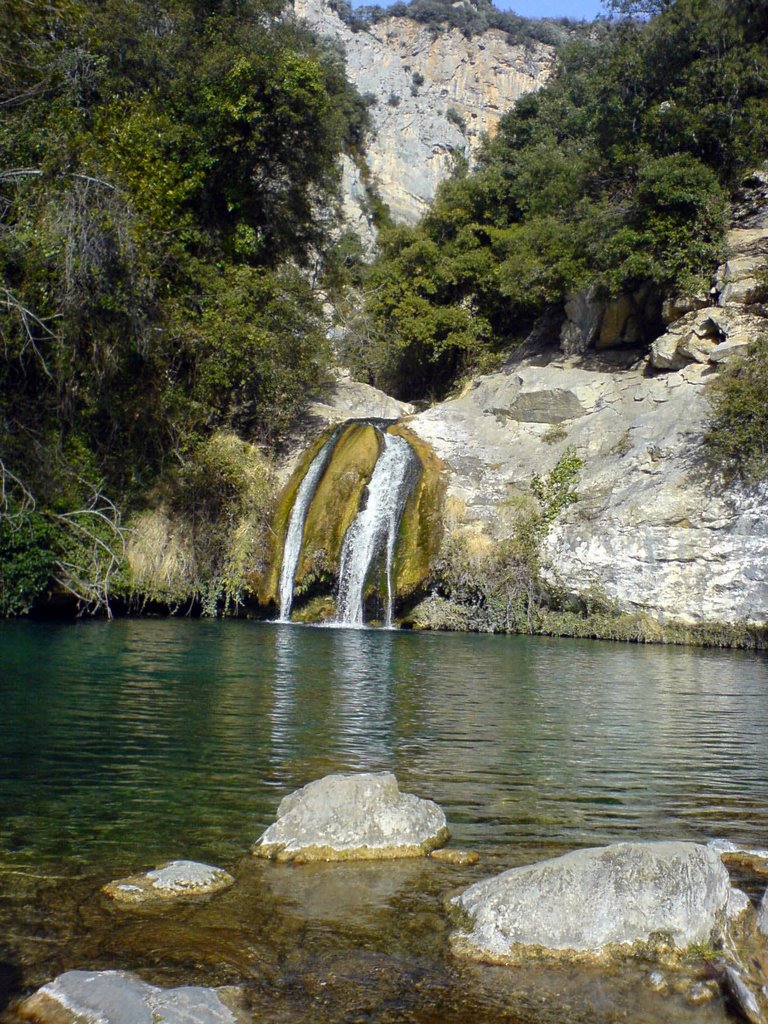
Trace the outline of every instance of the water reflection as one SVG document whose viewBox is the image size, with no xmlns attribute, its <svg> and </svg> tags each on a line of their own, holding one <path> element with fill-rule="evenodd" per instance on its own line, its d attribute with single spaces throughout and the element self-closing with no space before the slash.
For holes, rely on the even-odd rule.
<svg viewBox="0 0 768 1024">
<path fill-rule="evenodd" d="M 487 848 L 572 846 L 629 838 L 706 838 L 718 834 L 760 845 L 768 828 L 768 672 L 762 655 L 508 637 L 413 634 L 374 630 L 337 630 L 234 622 L 193 622 L 172 620 L 53 627 L 19 623 L 0 626 L 0 814 L 0 856 L 32 860 L 43 857 L 128 864 L 179 855 L 224 859 L 238 856 L 270 821 L 279 799 L 293 788 L 330 771 L 394 769 L 405 788 L 437 800 L 446 808 L 457 841 Z"/>
</svg>

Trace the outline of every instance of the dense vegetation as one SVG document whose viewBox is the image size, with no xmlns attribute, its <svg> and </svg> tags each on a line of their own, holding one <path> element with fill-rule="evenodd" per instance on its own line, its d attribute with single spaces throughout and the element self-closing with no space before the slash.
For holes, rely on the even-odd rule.
<svg viewBox="0 0 768 1024">
<path fill-rule="evenodd" d="M 430 212 L 417 227 L 394 229 L 381 235 L 382 255 L 367 275 L 368 304 L 345 355 L 357 373 L 407 399 L 443 395 L 460 374 L 515 344 L 538 315 L 573 291 L 591 286 L 607 297 L 651 282 L 661 294 L 705 288 L 722 252 L 727 195 L 743 170 L 768 153 L 768 8 L 761 0 L 678 0 L 649 22 L 625 20 L 612 34 L 573 40 L 561 53 L 557 76 L 546 89 L 525 97 L 503 118 L 497 135 L 486 144 L 474 173 L 460 165 L 454 178 L 443 186 Z"/>
<path fill-rule="evenodd" d="M 233 486 L 228 461 L 212 466 L 212 454 L 233 449 L 208 443 L 216 431 L 238 430 L 250 441 L 271 441 L 283 433 L 327 370 L 329 355 L 319 308 L 306 271 L 319 261 L 334 214 L 340 150 L 360 145 L 366 110 L 346 82 L 342 62 L 280 14 L 280 0 L 58 0 L 6 0 L 0 27 L 0 426 L 0 612 L 22 612 L 50 578 L 92 605 L 103 604 L 122 559 L 120 511 L 162 498 L 171 508 L 207 479 L 207 496 L 184 507 L 187 531 L 193 538 L 234 525 L 225 515 Z"/>
</svg>

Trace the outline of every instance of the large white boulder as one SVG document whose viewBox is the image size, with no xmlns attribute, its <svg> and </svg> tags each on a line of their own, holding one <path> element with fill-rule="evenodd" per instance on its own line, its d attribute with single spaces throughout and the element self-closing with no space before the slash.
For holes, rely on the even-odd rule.
<svg viewBox="0 0 768 1024">
<path fill-rule="evenodd" d="M 39 1024 L 82 1024 L 87 1021 L 96 1024 L 222 1024 L 237 1024 L 245 1018 L 226 1003 L 235 1003 L 236 996 L 233 990 L 217 990 L 194 986 L 164 989 L 149 985 L 130 973 L 119 971 L 84 971 L 77 970 L 64 973 L 26 1000 L 18 1011 L 21 1018 Z"/>
<path fill-rule="evenodd" d="M 434 803 L 400 791 L 395 777 L 391 772 L 331 775 L 312 782 L 284 799 L 278 807 L 277 820 L 263 833 L 252 851 L 257 855 L 279 860 L 305 861 L 318 860 L 383 859 L 425 855 L 447 841 L 448 833 L 444 812 Z"/>
<path fill-rule="evenodd" d="M 532 957 L 588 959 L 602 955 L 628 952 L 662 938 L 665 943 L 682 950 L 698 943 L 708 942 L 727 919 L 730 886 L 728 874 L 716 850 L 697 844 L 677 842 L 627 843 L 576 851 L 558 858 L 512 870 L 474 885 L 452 901 L 472 918 L 471 931 L 455 933 L 451 940 L 455 953 L 488 962 L 513 963 Z"/>
</svg>

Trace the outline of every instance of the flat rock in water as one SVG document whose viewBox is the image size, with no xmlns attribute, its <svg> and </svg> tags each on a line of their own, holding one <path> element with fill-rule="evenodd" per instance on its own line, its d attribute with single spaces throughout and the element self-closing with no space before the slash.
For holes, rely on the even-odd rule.
<svg viewBox="0 0 768 1024">
<path fill-rule="evenodd" d="M 470 887 L 453 901 L 472 918 L 472 931 L 452 935 L 454 953 L 487 962 L 516 963 L 532 958 L 588 960 L 608 954 L 629 954 L 646 943 L 651 950 L 660 935 L 679 950 L 711 940 L 714 931 L 725 922 L 730 890 L 729 875 L 715 850 L 693 843 L 663 842 L 655 843 L 622 843 L 600 848 L 580 850 L 555 859 L 515 869 Z"/>
<path fill-rule="evenodd" d="M 311 783 L 285 798 L 279 806 L 276 821 L 264 832 L 253 849 L 254 854 L 279 860 L 307 861 L 320 860 L 377 859 L 422 856 L 447 842 L 448 832 L 444 812 L 433 802 L 400 792 L 396 778 L 391 772 L 326 776 Z"/>
<path fill-rule="evenodd" d="M 239 1024 L 245 1017 L 226 1004 L 237 1000 L 236 990 L 218 990 L 193 986 L 165 989 L 149 985 L 130 973 L 119 971 L 76 971 L 64 973 L 26 1000 L 18 1010 L 21 1019 L 42 1024 L 159 1024 Z"/>
<path fill-rule="evenodd" d="M 430 855 L 431 858 L 438 861 L 458 866 L 468 866 L 473 865 L 479 862 L 480 858 L 478 852 L 455 849 L 443 848 L 433 851 Z"/>
<path fill-rule="evenodd" d="M 718 852 L 725 864 L 735 866 L 759 876 L 768 877 L 768 850 L 761 848 L 749 848 L 740 846 L 728 840 L 722 839 L 714 839 L 709 841 L 707 845 Z"/>
<path fill-rule="evenodd" d="M 158 900 L 175 899 L 213 894 L 229 887 L 234 883 L 234 878 L 221 868 L 190 861 L 179 860 L 171 862 L 142 874 L 113 881 L 104 886 L 102 891 L 118 903 L 130 906 Z"/>
</svg>

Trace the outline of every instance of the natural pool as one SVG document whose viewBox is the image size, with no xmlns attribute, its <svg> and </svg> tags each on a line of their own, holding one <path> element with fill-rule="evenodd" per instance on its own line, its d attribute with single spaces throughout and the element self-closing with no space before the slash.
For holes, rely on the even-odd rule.
<svg viewBox="0 0 768 1024">
<path fill-rule="evenodd" d="M 63 625 L 8 623 L 0 628 L 0 1002 L 68 967 L 128 967 L 157 982 L 247 983 L 255 1018 L 268 1024 L 354 1021 L 483 1024 L 500 1021 L 725 1021 L 721 1003 L 695 1008 L 655 995 L 627 976 L 528 972 L 455 964 L 448 955 L 443 895 L 507 867 L 574 848 L 624 839 L 727 837 L 751 845 L 768 845 L 768 664 L 763 655 L 529 638 L 321 629 L 233 621 L 123 620 Z M 286 793 L 329 771 L 393 769 L 404 790 L 434 799 L 446 810 L 456 844 L 480 851 L 481 864 L 461 869 L 431 862 L 289 867 L 255 862 L 246 854 Z M 98 894 L 102 882 L 178 856 L 227 866 L 239 879 L 235 889 L 207 904 L 134 917 L 108 909 Z"/>
</svg>

